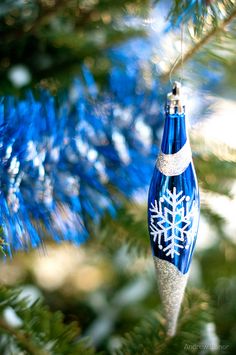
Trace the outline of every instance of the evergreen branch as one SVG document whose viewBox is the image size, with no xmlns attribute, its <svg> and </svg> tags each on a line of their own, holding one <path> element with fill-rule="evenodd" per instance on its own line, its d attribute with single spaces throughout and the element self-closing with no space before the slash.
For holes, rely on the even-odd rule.
<svg viewBox="0 0 236 355">
<path fill-rule="evenodd" d="M 175 72 L 179 69 L 197 53 L 218 33 L 224 31 L 224 28 L 232 22 L 236 17 L 236 6 L 233 11 L 229 14 L 229 16 L 225 18 L 219 26 L 215 27 L 212 28 L 207 34 L 185 53 L 182 57 L 177 60 L 176 64 L 172 65 L 168 72 L 164 74 L 160 77 L 162 81 L 166 81 L 169 79 L 171 72 L 172 74 Z"/>
<path fill-rule="evenodd" d="M 27 334 L 25 333 L 20 329 L 10 327 L 4 320 L 0 318 L 0 329 L 1 329 L 8 334 L 14 338 L 15 338 L 18 343 L 26 350 L 32 355 L 49 355 L 49 353 L 39 349 L 38 346 L 31 341 L 31 337 L 30 334 Z"/>
<path fill-rule="evenodd" d="M 230 276 L 218 278 L 217 285 L 215 281 L 214 284 L 215 287 L 213 293 L 213 299 L 215 307 L 215 320 L 217 329 L 217 333 L 221 340 L 221 344 L 225 344 L 225 348 L 228 349 L 228 354 L 235 352 L 235 348 L 236 344 L 235 339 L 235 328 L 236 310 L 235 303 L 236 283 L 235 272 Z M 222 265 L 227 265 L 227 269 L 229 265 L 227 262 Z M 209 262 L 207 268 L 209 270 Z M 218 258 L 214 260 L 219 260 Z"/>
<path fill-rule="evenodd" d="M 4 236 L 4 234 L 2 226 L 0 226 L 0 254 L 2 253 L 5 257 L 6 255 L 6 250 L 9 245 L 10 244 L 6 243 Z"/>
<path fill-rule="evenodd" d="M 31 34 L 33 35 L 43 26 L 49 23 L 52 18 L 58 18 L 61 12 L 71 8 L 75 4 L 67 1 L 69 0 L 57 0 L 54 6 L 49 7 L 41 6 L 39 7 L 38 16 L 34 21 L 27 24 L 20 22 L 20 25 L 15 27 L 11 28 L 11 26 L 3 26 L 3 30 L 0 30 L 1 38 L 3 42 L 10 42 L 14 40 Z M 111 3 L 108 1 L 104 1 L 98 2 L 97 6 L 86 8 L 81 7 L 79 3 L 74 7 L 74 13 L 77 9 L 79 12 L 79 16 L 72 17 L 74 25 L 74 31 L 80 29 L 84 29 L 87 24 L 90 29 L 94 27 L 93 25 L 94 23 L 96 27 L 98 21 L 95 21 L 92 19 L 93 15 L 99 12 L 106 11 L 109 6 L 109 11 L 115 11 L 119 12 L 122 7 L 123 6 L 127 5 L 127 0 L 122 0 L 118 6 L 115 2 Z M 108 25 L 105 26 L 109 27 Z"/>
<path fill-rule="evenodd" d="M 207 191 L 212 192 L 219 194 L 226 195 L 232 198 L 231 185 L 235 180 L 236 176 L 235 162 L 231 161 L 223 160 L 225 161 L 219 160 L 218 156 L 213 154 L 207 154 L 207 156 L 199 154 L 194 158 L 194 161 L 198 177 L 199 184 L 203 190 Z M 221 182 L 219 185 L 219 177 Z M 218 179 L 215 178 L 217 175 Z"/>
<path fill-rule="evenodd" d="M 94 355 L 94 350 L 90 347 L 89 347 L 83 339 L 79 338 L 79 329 L 76 322 L 65 324 L 63 320 L 63 314 L 60 312 L 50 312 L 47 307 L 38 301 L 32 304 L 25 298 L 21 299 L 20 295 L 21 291 L 16 289 L 8 289 L 4 287 L 0 287 L 0 332 L 7 337 L 6 346 L 8 346 L 10 342 L 14 344 L 14 349 L 27 351 L 27 354 L 36 355 L 47 355 L 51 354 L 70 355 Z M 3 313 L 6 308 L 11 308 L 20 319 L 21 321 L 21 325 L 17 327 L 12 326 L 5 321 L 2 316 Z"/>
<path fill-rule="evenodd" d="M 112 251 L 120 247 L 126 243 L 129 249 L 130 250 L 134 250 L 140 255 L 148 255 L 150 252 L 150 245 L 149 240 L 148 233 L 145 221 L 146 215 L 146 208 L 145 210 L 135 205 L 135 214 L 131 212 L 129 206 L 126 205 L 118 210 L 117 214 L 115 219 L 107 214 L 103 219 L 97 231 L 93 232 L 96 234 L 94 240 L 99 241 L 96 244 L 96 248 L 104 248 L 104 244 L 108 250 Z M 110 243 L 110 238 L 111 234 L 113 237 L 113 241 L 114 242 Z"/>
<path fill-rule="evenodd" d="M 21 27 L 12 28 L 12 29 L 7 28 L 7 31 L 5 32 L 2 31 L 1 34 L 2 41 L 9 42 L 13 40 L 18 39 L 22 36 L 27 35 L 34 32 L 36 29 L 47 21 L 51 19 L 52 16 L 55 16 L 58 11 L 63 9 L 67 4 L 67 0 L 58 0 L 53 7 L 50 7 L 42 10 L 38 17 L 37 17 L 33 23 L 31 23 L 29 29 L 25 30 L 25 24 L 23 23 Z"/>
<path fill-rule="evenodd" d="M 206 22 L 211 23 L 212 27 L 217 27 L 219 23 L 222 19 L 223 12 L 225 17 L 226 16 L 231 13 L 232 9 L 234 8 L 235 2 L 234 0 L 220 0 L 216 1 L 212 0 L 190 0 L 192 1 L 184 0 L 181 1 L 177 0 L 173 0 L 168 16 L 168 20 L 169 19 L 172 26 L 178 28 L 181 23 L 190 23 L 193 28 L 195 36 L 199 38 L 202 36 L 202 30 L 204 29 Z"/>
<path fill-rule="evenodd" d="M 140 326 L 136 327 L 133 331 L 127 334 L 123 340 L 123 347 L 116 352 L 117 355 L 127 354 L 125 355 L 140 354 L 146 355 L 153 354 L 157 355 L 166 354 L 175 354 L 184 355 L 187 353 L 185 347 L 186 343 L 189 346 L 199 344 L 202 342 L 204 325 L 211 320 L 211 310 L 208 304 L 209 302 L 208 296 L 202 291 L 194 289 L 188 291 L 184 301 L 178 327 L 176 336 L 170 338 L 165 335 L 165 322 L 163 317 L 159 314 L 154 315 L 150 314 L 148 319 L 142 322 Z"/>
</svg>

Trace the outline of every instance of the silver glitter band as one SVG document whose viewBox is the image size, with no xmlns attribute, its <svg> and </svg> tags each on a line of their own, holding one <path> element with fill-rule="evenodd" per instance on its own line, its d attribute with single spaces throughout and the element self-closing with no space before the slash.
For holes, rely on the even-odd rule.
<svg viewBox="0 0 236 355">
<path fill-rule="evenodd" d="M 161 151 L 160 153 L 157 160 L 157 167 L 161 173 L 167 176 L 175 176 L 179 175 L 185 171 L 192 159 L 192 154 L 188 138 L 186 142 L 184 145 L 177 153 L 171 154 L 165 154 Z"/>
<path fill-rule="evenodd" d="M 154 260 L 156 271 L 157 281 L 160 295 L 166 318 L 166 322 L 167 334 L 170 336 L 174 336 L 176 332 L 176 327 L 179 313 L 188 277 L 188 273 L 183 274 L 177 269 L 175 265 L 165 260 L 160 259 L 154 256 Z"/>
</svg>

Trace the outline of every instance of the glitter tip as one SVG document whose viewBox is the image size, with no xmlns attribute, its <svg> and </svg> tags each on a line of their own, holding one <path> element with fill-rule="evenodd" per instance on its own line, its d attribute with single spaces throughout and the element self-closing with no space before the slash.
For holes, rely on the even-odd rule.
<svg viewBox="0 0 236 355">
<path fill-rule="evenodd" d="M 177 321 L 187 282 L 188 277 L 188 273 L 182 274 L 174 265 L 169 262 L 165 260 L 160 259 L 154 256 L 154 260 L 156 271 L 158 287 L 166 318 L 166 327 L 168 336 L 174 336 L 176 332 Z"/>
</svg>

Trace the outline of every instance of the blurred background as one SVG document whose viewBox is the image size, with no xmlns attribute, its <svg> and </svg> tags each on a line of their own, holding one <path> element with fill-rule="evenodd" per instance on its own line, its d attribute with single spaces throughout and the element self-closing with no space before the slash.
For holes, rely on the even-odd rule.
<svg viewBox="0 0 236 355">
<path fill-rule="evenodd" d="M 64 323 L 78 322 L 80 330 L 79 339 L 87 336 L 89 345 L 93 346 L 96 352 L 102 351 L 106 354 L 160 354 L 213 353 L 236 354 L 236 195 L 236 141 L 235 137 L 236 95 L 236 25 L 234 1 L 178 1 L 122 0 L 118 1 L 102 0 L 3 0 L 0 4 L 0 94 L 22 100 L 30 88 L 37 97 L 40 88 L 47 90 L 55 97 L 77 97 L 75 80 L 82 80 L 84 93 L 89 92 L 92 101 L 94 92 L 98 105 L 100 96 L 105 103 L 112 95 L 113 105 L 122 104 L 122 120 L 130 120 L 130 114 L 141 141 L 150 153 L 146 160 L 148 167 L 143 170 L 145 175 L 143 186 L 137 183 L 131 194 L 121 193 L 110 185 L 111 195 L 120 198 L 114 215 L 105 211 L 96 223 L 89 223 L 89 239 L 80 247 L 65 242 L 58 244 L 48 239 L 45 250 L 33 250 L 15 253 L 12 258 L 2 259 L 0 266 L 0 283 L 12 290 L 17 289 L 30 300 L 40 299 L 53 312 L 60 310 L 64 316 Z M 162 133 L 165 96 L 171 87 L 171 80 L 182 80 L 186 97 L 186 108 L 192 149 L 201 192 L 201 216 L 199 234 L 184 306 L 176 338 L 167 344 L 163 336 L 163 318 L 157 290 L 147 228 L 146 213 L 147 191 Z M 1 354 L 29 354 L 19 350 L 14 342 L 6 344 L 4 338 L 5 330 L 1 330 Z M 2 314 L 6 322 L 16 330 L 20 317 L 10 305 Z M 180 60 L 181 51 L 190 53 L 189 58 L 183 58 L 182 68 L 174 65 Z M 118 137 L 118 149 L 122 156 L 122 139 Z M 211 30 L 211 35 L 205 44 L 200 42 Z M 149 98 L 145 104 L 144 96 L 139 96 L 141 88 Z M 224 31 L 217 29 L 226 18 Z M 63 350 L 49 354 L 71 354 Z M 137 178 L 144 165 L 140 165 Z M 183 34 L 181 42 L 181 22 Z"/>
</svg>

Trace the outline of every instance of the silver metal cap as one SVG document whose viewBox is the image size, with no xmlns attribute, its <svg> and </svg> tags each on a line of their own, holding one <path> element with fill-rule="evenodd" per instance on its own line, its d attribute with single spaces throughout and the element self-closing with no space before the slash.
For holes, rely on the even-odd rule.
<svg viewBox="0 0 236 355">
<path fill-rule="evenodd" d="M 167 108 L 169 109 L 169 113 L 171 114 L 178 113 L 184 113 L 184 102 L 183 97 L 181 93 L 181 83 L 175 81 L 173 85 L 173 87 L 172 92 L 168 93 L 167 98 Z"/>
</svg>

